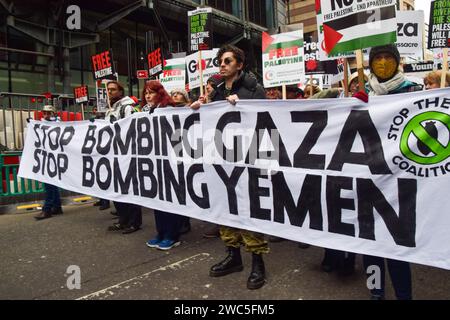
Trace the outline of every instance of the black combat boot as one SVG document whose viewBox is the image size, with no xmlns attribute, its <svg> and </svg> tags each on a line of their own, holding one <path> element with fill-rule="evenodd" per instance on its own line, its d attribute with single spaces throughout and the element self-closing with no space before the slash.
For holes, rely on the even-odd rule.
<svg viewBox="0 0 450 320">
<path fill-rule="evenodd" d="M 263 259 L 261 254 L 257 254 L 253 253 L 252 256 L 252 270 L 248 279 L 247 284 L 247 288 L 251 290 L 260 288 L 264 285 L 265 281 L 265 268 Z"/>
<path fill-rule="evenodd" d="M 240 248 L 228 247 L 228 256 L 222 261 L 212 266 L 210 270 L 210 277 L 218 277 L 227 275 L 234 272 L 238 272 L 243 270 L 242 259 L 241 260 Z"/>
</svg>

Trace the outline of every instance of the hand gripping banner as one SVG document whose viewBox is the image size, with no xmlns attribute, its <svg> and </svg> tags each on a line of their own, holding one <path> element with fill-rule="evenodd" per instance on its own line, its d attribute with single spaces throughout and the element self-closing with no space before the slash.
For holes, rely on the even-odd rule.
<svg viewBox="0 0 450 320">
<path fill-rule="evenodd" d="M 112 124 L 102 120 L 78 122 L 53 123 L 30 121 L 18 176 L 53 184 L 65 189 L 117 201 L 133 203 L 224 225 L 256 231 L 323 247 L 390 258 L 450 269 L 450 218 L 448 193 L 450 173 L 450 88 L 429 91 L 371 98 L 369 105 L 354 98 L 337 99 L 276 101 L 268 100 L 239 101 L 236 106 L 221 102 L 205 105 L 198 112 L 187 108 L 160 108 L 153 114 L 138 113 Z"/>
</svg>

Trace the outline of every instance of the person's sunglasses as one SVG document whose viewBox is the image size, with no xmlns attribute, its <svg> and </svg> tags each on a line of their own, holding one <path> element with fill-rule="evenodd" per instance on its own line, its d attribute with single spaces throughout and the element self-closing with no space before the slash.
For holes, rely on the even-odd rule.
<svg viewBox="0 0 450 320">
<path fill-rule="evenodd" d="M 225 63 L 225 65 L 229 65 L 232 61 L 233 63 L 233 59 L 228 57 L 223 60 L 221 59 L 218 60 L 220 66 L 221 65 L 223 61 Z"/>
</svg>

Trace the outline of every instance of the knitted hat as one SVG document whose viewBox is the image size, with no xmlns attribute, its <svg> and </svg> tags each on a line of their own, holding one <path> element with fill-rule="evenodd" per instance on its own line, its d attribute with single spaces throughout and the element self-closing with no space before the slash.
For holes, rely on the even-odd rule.
<svg viewBox="0 0 450 320">
<path fill-rule="evenodd" d="M 397 68 L 400 63 L 400 54 L 395 44 L 387 44 L 389 45 L 380 46 L 371 48 L 369 56 L 369 66 L 372 72 L 372 62 L 375 56 L 380 53 L 388 53 L 392 55 L 395 59 L 397 63 Z"/>
<path fill-rule="evenodd" d="M 187 101 L 189 101 L 189 96 L 187 92 L 186 91 L 186 90 L 179 88 L 180 89 L 175 89 L 171 90 L 170 95 L 170 96 L 174 96 L 175 94 L 179 94 L 183 95 L 184 99 Z"/>
</svg>

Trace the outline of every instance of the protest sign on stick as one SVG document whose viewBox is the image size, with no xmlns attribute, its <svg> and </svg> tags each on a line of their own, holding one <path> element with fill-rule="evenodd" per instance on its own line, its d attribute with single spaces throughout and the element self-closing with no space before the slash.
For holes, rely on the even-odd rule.
<svg viewBox="0 0 450 320">
<path fill-rule="evenodd" d="M 188 47 L 190 52 L 199 51 L 198 60 L 200 83 L 200 95 L 203 96 L 204 94 L 203 79 L 202 50 L 211 50 L 213 41 L 212 34 L 213 34 L 212 27 L 212 8 L 208 7 L 203 8 L 198 8 L 192 11 L 188 11 L 188 28 L 189 36 L 188 34 L 189 43 Z"/>
</svg>

